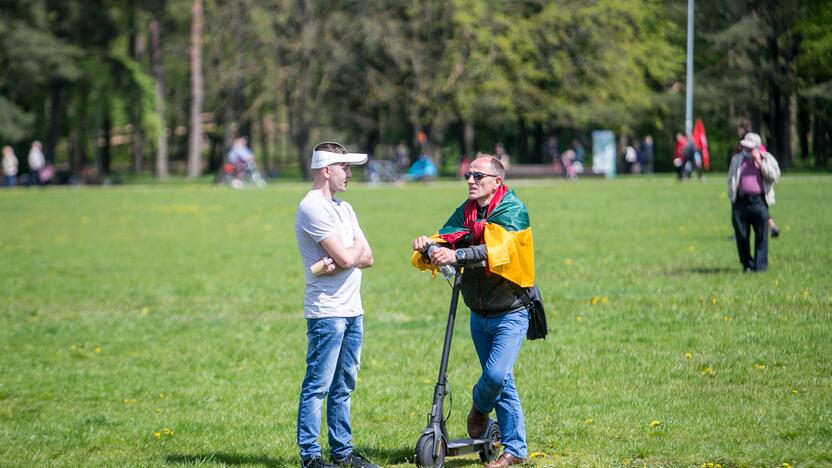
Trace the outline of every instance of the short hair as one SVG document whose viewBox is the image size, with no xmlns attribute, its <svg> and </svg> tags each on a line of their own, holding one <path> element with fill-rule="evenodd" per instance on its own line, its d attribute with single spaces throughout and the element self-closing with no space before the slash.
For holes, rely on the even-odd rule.
<svg viewBox="0 0 832 468">
<path fill-rule="evenodd" d="M 313 148 L 313 152 L 318 151 L 325 151 L 340 154 L 347 154 L 347 150 L 341 144 L 334 142 L 323 142 L 316 144 Z M 318 168 L 316 169 L 311 169 L 311 173 L 313 177 L 324 168 Z"/>
<path fill-rule="evenodd" d="M 505 179 L 505 169 L 502 163 L 497 158 L 490 154 L 484 153 L 477 153 L 475 159 L 485 159 L 487 162 L 490 170 L 500 177 L 500 178 Z"/>
<path fill-rule="evenodd" d="M 343 146 L 338 143 L 332 142 L 323 142 L 316 144 L 312 151 L 325 151 L 340 154 L 347 154 L 347 150 Z"/>
</svg>

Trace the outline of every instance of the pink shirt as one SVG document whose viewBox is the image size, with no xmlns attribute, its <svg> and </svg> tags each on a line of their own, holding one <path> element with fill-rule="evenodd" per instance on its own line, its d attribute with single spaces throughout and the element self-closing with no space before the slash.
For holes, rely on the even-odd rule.
<svg viewBox="0 0 832 468">
<path fill-rule="evenodd" d="M 760 195 L 763 191 L 763 184 L 762 175 L 759 168 L 755 164 L 753 158 L 745 158 L 741 164 L 740 176 L 738 188 L 738 194 L 745 195 Z"/>
</svg>

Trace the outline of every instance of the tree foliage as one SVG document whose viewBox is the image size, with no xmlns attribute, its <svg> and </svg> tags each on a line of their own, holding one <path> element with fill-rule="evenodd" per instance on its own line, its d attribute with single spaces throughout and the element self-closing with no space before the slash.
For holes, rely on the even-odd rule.
<svg viewBox="0 0 832 468">
<path fill-rule="evenodd" d="M 680 3 L 655 0 L 439 0 L 364 2 L 353 0 L 204 0 L 203 60 L 205 145 L 199 144 L 199 152 L 208 152 L 208 170 L 216 170 L 232 137 L 246 134 L 263 154 L 280 145 L 283 163 L 289 155 L 304 175 L 313 139 L 338 137 L 365 151 L 381 154 L 401 139 L 417 146 L 415 135 L 424 131 L 429 141 L 419 149 L 441 159 L 445 147 L 486 150 L 500 139 L 529 153 L 524 160 L 537 161 L 543 134 L 586 135 L 593 128 L 609 128 L 621 134 L 654 133 L 669 147 L 673 132 L 682 127 L 686 9 Z M 190 63 L 191 0 L 91 0 L 84 2 L 41 1 L 0 3 L 0 139 L 13 143 L 36 139 L 52 140 L 57 160 L 69 161 L 76 172 L 93 161 L 100 170 L 109 170 L 111 135 L 160 147 L 170 145 L 170 161 L 185 163 L 192 98 Z M 788 167 L 797 146 L 800 154 L 822 154 L 829 147 L 832 38 L 828 26 L 832 13 L 829 0 L 696 4 L 695 115 L 704 119 L 718 153 L 732 147 L 736 122 L 748 118 Z M 143 145 L 120 145 L 114 157 L 122 162 L 132 153 L 133 169 L 142 168 Z M 151 21 L 165 34 L 153 36 L 157 70 L 147 49 Z"/>
</svg>

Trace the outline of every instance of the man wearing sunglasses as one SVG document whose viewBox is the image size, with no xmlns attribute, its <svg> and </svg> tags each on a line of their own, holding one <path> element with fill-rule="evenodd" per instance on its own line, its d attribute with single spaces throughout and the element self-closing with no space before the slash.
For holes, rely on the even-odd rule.
<svg viewBox="0 0 832 468">
<path fill-rule="evenodd" d="M 306 369 L 299 400 L 297 435 L 302 468 L 347 467 L 378 467 L 354 451 L 350 418 L 350 397 L 356 386 L 363 335 L 363 309 L 360 296 L 362 269 L 373 266 L 373 254 L 350 204 L 335 197 L 336 193 L 345 191 L 351 177 L 350 165 L 366 163 L 368 155 L 348 153 L 339 143 L 325 142 L 314 146 L 311 164 L 313 183 L 312 189 L 299 204 L 295 225 L 296 238 L 304 267 L 306 284 L 304 306 L 304 316 L 307 322 L 307 341 Z M 321 447 L 318 442 L 321 426 L 323 399 L 327 399 L 327 423 L 332 465 L 323 461 Z"/>
<path fill-rule="evenodd" d="M 464 175 L 467 185 L 468 199 L 458 207 L 438 233 L 430 237 L 421 236 L 413 240 L 413 265 L 423 270 L 435 269 L 443 265 L 463 266 L 461 292 L 465 303 L 471 311 L 470 320 L 471 335 L 483 372 L 473 388 L 473 402 L 467 421 L 468 436 L 475 438 L 483 435 L 490 411 L 494 410 L 500 427 L 504 452 L 495 461 L 484 465 L 488 468 L 499 468 L 525 463 L 528 455 L 523 413 L 513 377 L 513 366 L 529 327 L 528 289 L 534 287 L 534 255 L 531 229 L 527 210 L 515 193 L 504 185 L 505 170 L 499 160 L 488 154 L 479 154 Z M 430 244 L 442 244 L 428 256 L 425 252 Z M 485 262 L 485 269 L 465 266 Z"/>
</svg>

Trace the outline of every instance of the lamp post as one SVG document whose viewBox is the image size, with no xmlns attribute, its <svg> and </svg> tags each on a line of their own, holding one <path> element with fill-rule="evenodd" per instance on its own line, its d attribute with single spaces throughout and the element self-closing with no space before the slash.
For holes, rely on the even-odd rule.
<svg viewBox="0 0 832 468">
<path fill-rule="evenodd" d="M 694 4 L 695 0 L 688 0 L 687 33 L 687 54 L 686 77 L 686 98 L 685 121 L 685 129 L 686 135 L 690 135 L 692 131 L 692 116 L 693 94 L 693 65 L 694 33 Z"/>
</svg>

